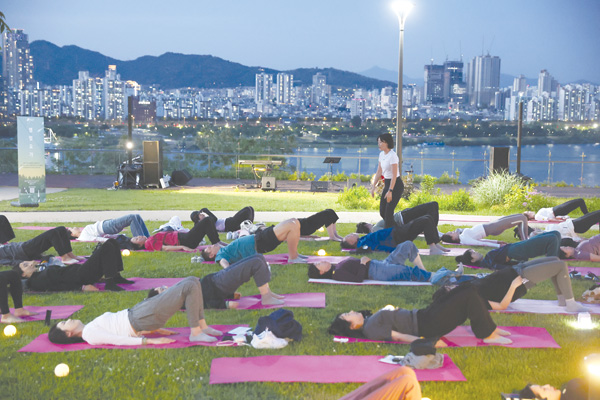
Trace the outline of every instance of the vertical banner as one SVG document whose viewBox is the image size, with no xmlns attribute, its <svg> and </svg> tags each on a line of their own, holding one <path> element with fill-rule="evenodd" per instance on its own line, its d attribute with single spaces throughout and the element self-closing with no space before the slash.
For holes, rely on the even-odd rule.
<svg viewBox="0 0 600 400">
<path fill-rule="evenodd" d="M 40 202 L 45 202 L 46 198 L 45 165 L 44 134 L 44 121 L 43 117 L 17 117 L 18 155 L 18 168 L 19 200 L 20 206 L 36 206 Z"/>
</svg>

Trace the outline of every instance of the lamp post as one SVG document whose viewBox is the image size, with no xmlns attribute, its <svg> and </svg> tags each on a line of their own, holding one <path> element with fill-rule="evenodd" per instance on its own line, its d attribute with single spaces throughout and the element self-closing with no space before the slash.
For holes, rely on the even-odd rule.
<svg viewBox="0 0 600 400">
<path fill-rule="evenodd" d="M 402 102 L 403 96 L 402 92 L 403 88 L 403 50 L 404 30 L 404 26 L 406 18 L 411 9 L 413 8 L 414 4 L 408 1 L 401 0 L 393 3 L 392 7 L 397 15 L 399 22 L 399 56 L 398 79 L 397 113 L 396 145 L 396 152 L 399 158 L 399 166 L 400 174 L 402 174 Z"/>
</svg>

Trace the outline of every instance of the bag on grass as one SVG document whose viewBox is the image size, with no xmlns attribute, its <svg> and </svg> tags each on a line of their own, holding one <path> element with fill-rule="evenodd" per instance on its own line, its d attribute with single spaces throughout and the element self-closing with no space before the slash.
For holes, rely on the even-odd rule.
<svg viewBox="0 0 600 400">
<path fill-rule="evenodd" d="M 253 334 L 258 335 L 267 329 L 271 331 L 276 337 L 299 341 L 302 339 L 302 326 L 298 321 L 294 319 L 294 315 L 292 311 L 282 308 L 273 312 L 267 316 L 260 317 Z"/>
</svg>

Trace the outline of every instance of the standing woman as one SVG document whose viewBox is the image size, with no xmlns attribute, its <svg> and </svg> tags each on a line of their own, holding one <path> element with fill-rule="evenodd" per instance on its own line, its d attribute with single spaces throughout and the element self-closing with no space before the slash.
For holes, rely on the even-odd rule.
<svg viewBox="0 0 600 400">
<path fill-rule="evenodd" d="M 393 151 L 394 143 L 392 135 L 388 133 L 379 135 L 378 140 L 378 146 L 381 151 L 379 155 L 378 168 L 374 178 L 371 190 L 371 195 L 374 196 L 374 192 L 379 179 L 383 174 L 384 180 L 384 188 L 381 195 L 380 204 L 380 216 L 385 220 L 385 228 L 389 228 L 394 227 L 394 210 L 400 199 L 404 189 L 404 185 L 400 175 L 399 160 L 397 154 Z"/>
</svg>

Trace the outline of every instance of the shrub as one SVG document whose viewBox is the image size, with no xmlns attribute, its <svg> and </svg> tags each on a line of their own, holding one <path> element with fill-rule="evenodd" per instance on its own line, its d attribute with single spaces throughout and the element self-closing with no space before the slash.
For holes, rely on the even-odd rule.
<svg viewBox="0 0 600 400">
<path fill-rule="evenodd" d="M 436 181 L 437 184 L 459 184 L 458 178 L 453 176 L 451 177 L 446 170 Z M 456 172 L 458 175 L 458 170 Z"/>
<path fill-rule="evenodd" d="M 520 187 L 522 184 L 522 180 L 517 176 L 504 171 L 497 172 L 491 171 L 488 177 L 475 183 L 471 191 L 476 202 L 483 206 L 504 205 L 504 197 L 509 194 L 515 185 Z"/>
<path fill-rule="evenodd" d="M 379 208 L 379 201 L 371 196 L 369 190 L 363 186 L 356 186 L 349 189 L 346 187 L 342 193 L 341 191 L 335 204 L 339 204 L 348 209 L 355 209 L 374 210 Z"/>
<path fill-rule="evenodd" d="M 421 191 L 432 194 L 436 182 L 436 178 L 430 175 L 425 175 L 422 177 L 421 186 L 420 184 Z"/>
<path fill-rule="evenodd" d="M 344 173 L 346 172 L 342 172 L 332 176 L 332 181 L 337 182 L 345 182 L 348 180 L 348 176 Z"/>
<path fill-rule="evenodd" d="M 476 207 L 470 194 L 464 189 L 459 190 L 454 192 L 449 195 L 443 195 L 437 200 L 441 209 L 452 211 L 474 211 Z"/>
<path fill-rule="evenodd" d="M 300 176 L 300 180 L 303 181 L 314 181 L 316 177 L 314 173 L 311 172 L 309 175 L 306 171 L 303 171 Z"/>
<path fill-rule="evenodd" d="M 504 204 L 507 209 L 527 210 L 536 211 L 542 208 L 549 207 L 551 206 L 549 199 L 544 195 L 538 192 L 535 189 L 537 185 L 534 183 L 522 186 L 518 185 L 514 185 L 509 193 L 504 196 Z"/>
</svg>

